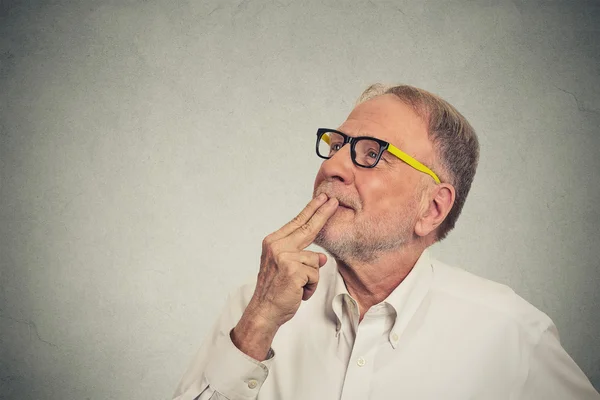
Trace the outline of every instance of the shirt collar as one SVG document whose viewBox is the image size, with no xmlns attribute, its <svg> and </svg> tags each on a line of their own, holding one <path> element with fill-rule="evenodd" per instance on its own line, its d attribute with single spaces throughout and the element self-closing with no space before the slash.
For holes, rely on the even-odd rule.
<svg viewBox="0 0 600 400">
<path fill-rule="evenodd" d="M 345 283 L 336 265 L 334 273 L 334 278 L 332 282 L 330 289 L 330 297 L 327 304 L 331 304 L 334 313 L 336 317 L 336 335 L 339 334 L 342 325 L 343 317 L 343 303 L 346 297 L 351 297 L 345 285 Z"/>
<path fill-rule="evenodd" d="M 427 248 L 422 253 L 412 269 L 402 282 L 392 292 L 382 303 L 387 305 L 392 309 L 395 314 L 394 323 L 389 335 L 390 342 L 395 349 L 399 340 L 400 334 L 406 327 L 428 292 L 433 278 L 433 270 L 432 261 Z M 336 265 L 333 279 L 329 288 L 329 293 L 327 303 L 331 305 L 334 314 L 336 318 L 336 333 L 339 333 L 343 320 L 343 313 L 342 309 L 345 298 L 350 297 L 342 277 Z"/>
</svg>

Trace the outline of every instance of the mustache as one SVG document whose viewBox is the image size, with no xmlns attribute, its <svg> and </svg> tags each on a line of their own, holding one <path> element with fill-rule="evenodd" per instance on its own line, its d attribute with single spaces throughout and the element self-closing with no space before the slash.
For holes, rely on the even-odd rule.
<svg viewBox="0 0 600 400">
<path fill-rule="evenodd" d="M 359 210 L 363 207 L 358 196 L 345 193 L 339 190 L 336 190 L 330 182 L 324 182 L 315 189 L 313 196 L 314 198 L 320 194 L 324 193 L 330 198 L 334 197 L 338 200 L 339 204 L 345 207 L 350 208 L 355 210 Z"/>
</svg>

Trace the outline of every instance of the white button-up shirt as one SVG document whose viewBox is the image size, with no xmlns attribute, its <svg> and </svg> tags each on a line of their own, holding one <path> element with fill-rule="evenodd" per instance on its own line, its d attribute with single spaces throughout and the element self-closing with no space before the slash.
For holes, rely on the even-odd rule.
<svg viewBox="0 0 600 400">
<path fill-rule="evenodd" d="M 368 399 L 455 400 L 478 399 L 554 399 L 558 400 L 589 399 L 600 400 L 600 396 L 583 373 L 560 345 L 556 329 L 550 318 L 503 285 L 492 282 L 434 260 L 426 250 L 404 281 L 381 303 L 368 310 L 360 324 L 357 303 L 349 294 L 334 261 L 321 268 L 319 285 L 312 298 L 301 305 L 296 315 L 280 328 L 273 342 L 269 360 L 259 362 L 239 351 L 230 340 L 230 332 L 237 323 L 253 294 L 254 282 L 244 286 L 231 295 L 223 312 L 176 390 L 175 400 L 256 399 L 264 400 L 321 399 L 364 400 Z"/>
</svg>

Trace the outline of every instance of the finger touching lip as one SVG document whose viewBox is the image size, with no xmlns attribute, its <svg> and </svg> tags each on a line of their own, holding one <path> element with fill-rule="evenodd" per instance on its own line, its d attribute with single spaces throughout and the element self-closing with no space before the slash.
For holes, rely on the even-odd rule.
<svg viewBox="0 0 600 400">
<path fill-rule="evenodd" d="M 338 208 L 342 208 L 354 210 L 360 210 L 360 203 L 357 197 L 342 193 L 333 193 L 325 188 L 320 188 L 314 193 L 315 197 L 321 194 L 325 194 L 329 198 L 335 198 L 338 200 L 339 204 Z"/>
</svg>

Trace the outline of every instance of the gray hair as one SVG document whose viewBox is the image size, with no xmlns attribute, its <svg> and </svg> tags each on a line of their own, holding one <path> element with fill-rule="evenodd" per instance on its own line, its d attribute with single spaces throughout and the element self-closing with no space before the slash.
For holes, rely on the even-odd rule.
<svg viewBox="0 0 600 400">
<path fill-rule="evenodd" d="M 436 157 L 432 168 L 440 178 L 442 182 L 447 182 L 454 186 L 456 193 L 455 201 L 449 213 L 438 229 L 436 235 L 438 241 L 443 240 L 454 227 L 463 207 L 474 178 L 479 158 L 479 143 L 476 133 L 465 117 L 446 101 L 435 95 L 422 89 L 406 85 L 392 86 L 387 86 L 380 84 L 375 84 L 367 88 L 358 99 L 357 104 L 384 94 L 393 94 L 402 101 L 413 108 L 417 115 L 425 121 L 428 127 L 428 136 L 432 143 Z"/>
</svg>

